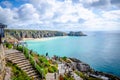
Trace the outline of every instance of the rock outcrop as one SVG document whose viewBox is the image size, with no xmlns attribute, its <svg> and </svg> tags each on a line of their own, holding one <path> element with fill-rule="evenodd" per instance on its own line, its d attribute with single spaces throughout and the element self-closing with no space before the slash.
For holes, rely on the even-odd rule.
<svg viewBox="0 0 120 80">
<path fill-rule="evenodd" d="M 68 36 L 87 36 L 87 35 L 80 31 L 76 32 L 71 31 L 71 32 L 68 33 Z"/>
<path fill-rule="evenodd" d="M 78 71 L 87 72 L 91 70 L 90 66 L 88 64 L 84 63 L 81 61 L 75 58 L 69 58 L 72 62 L 74 68 L 78 70 Z"/>
</svg>

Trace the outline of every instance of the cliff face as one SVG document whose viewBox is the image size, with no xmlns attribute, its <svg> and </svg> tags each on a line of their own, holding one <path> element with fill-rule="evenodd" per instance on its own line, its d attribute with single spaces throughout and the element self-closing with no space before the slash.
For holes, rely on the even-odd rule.
<svg viewBox="0 0 120 80">
<path fill-rule="evenodd" d="M 63 32 L 58 31 L 54 31 L 42 30 L 5 30 L 5 34 L 8 35 L 12 36 L 19 40 L 23 38 L 39 38 L 48 37 L 61 36 L 66 36 L 67 34 Z"/>
<path fill-rule="evenodd" d="M 54 31 L 44 30 L 5 30 L 6 37 L 8 35 L 13 37 L 19 40 L 23 38 L 38 38 L 49 37 L 62 36 L 87 36 L 81 32 L 82 31 L 76 32 L 71 32 L 67 34 L 68 33 L 58 31 Z"/>
</svg>

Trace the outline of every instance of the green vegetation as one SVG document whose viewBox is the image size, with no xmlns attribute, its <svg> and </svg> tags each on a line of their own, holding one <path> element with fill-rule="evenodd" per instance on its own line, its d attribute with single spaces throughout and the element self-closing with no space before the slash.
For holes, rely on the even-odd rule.
<svg viewBox="0 0 120 80">
<path fill-rule="evenodd" d="M 82 80 L 102 80 L 102 79 L 90 77 L 86 76 L 83 72 L 75 71 L 76 74 L 82 78 L 84 79 Z"/>
<path fill-rule="evenodd" d="M 23 47 L 22 46 L 18 46 L 16 49 L 20 51 L 23 51 Z"/>
<path fill-rule="evenodd" d="M 9 43 L 7 43 L 3 44 L 9 49 L 10 49 L 14 46 L 13 45 Z"/>
<path fill-rule="evenodd" d="M 63 78 L 65 79 L 63 80 L 75 80 L 72 76 L 65 74 Z"/>
<path fill-rule="evenodd" d="M 7 62 L 7 66 L 11 67 L 13 75 L 12 73 L 12 77 L 11 80 L 32 80 L 34 79 L 30 79 L 30 76 L 29 78 L 25 72 L 23 72 L 20 68 L 19 69 L 17 65 L 10 63 L 12 62 Z"/>
<path fill-rule="evenodd" d="M 40 74 L 41 77 L 44 77 L 45 76 L 43 71 L 41 67 L 37 64 L 35 62 L 33 55 L 30 54 L 28 49 L 24 47 L 24 53 L 25 57 L 29 59 L 31 64 L 33 65 Z M 17 49 L 18 50 L 23 52 L 23 47 L 22 46 L 18 46 Z"/>
<path fill-rule="evenodd" d="M 67 57 L 65 56 L 61 58 L 65 61 L 67 60 Z"/>
<path fill-rule="evenodd" d="M 48 68 L 48 72 L 53 73 L 57 71 L 57 68 L 55 66 L 51 66 Z"/>
<path fill-rule="evenodd" d="M 42 55 L 39 55 L 31 51 L 31 52 L 30 54 L 28 49 L 24 47 L 24 49 L 23 51 L 23 47 L 22 46 L 18 46 L 17 49 L 18 50 L 23 52 L 24 51 L 24 53 L 25 57 L 29 59 L 31 64 L 33 65 L 40 74 L 41 78 L 45 78 L 45 76 L 48 72 L 53 73 L 57 71 L 57 65 L 56 64 L 52 64 L 50 61 L 52 60 L 48 61 L 46 57 Z"/>
</svg>

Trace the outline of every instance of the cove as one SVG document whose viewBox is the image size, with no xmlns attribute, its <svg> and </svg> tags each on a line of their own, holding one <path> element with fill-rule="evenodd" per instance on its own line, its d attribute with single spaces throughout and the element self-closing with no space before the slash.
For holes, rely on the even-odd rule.
<svg viewBox="0 0 120 80">
<path fill-rule="evenodd" d="M 63 37 L 59 37 L 51 39 L 45 40 L 26 40 L 26 41 L 28 45 L 27 47 L 30 49 L 31 49 L 39 54 L 42 54 L 45 55 L 47 51 L 50 57 L 51 56 L 56 55 L 60 56 L 64 56 L 71 57 L 79 59 L 84 62 L 90 65 L 93 69 L 116 75 L 116 76 L 120 76 L 120 33 L 118 32 L 87 32 L 88 36 L 75 37 L 67 37 L 69 36 Z"/>
</svg>

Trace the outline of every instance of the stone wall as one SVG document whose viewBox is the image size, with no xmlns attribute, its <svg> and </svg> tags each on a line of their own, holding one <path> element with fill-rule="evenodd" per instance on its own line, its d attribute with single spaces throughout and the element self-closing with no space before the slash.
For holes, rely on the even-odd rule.
<svg viewBox="0 0 120 80">
<path fill-rule="evenodd" d="M 5 58 L 4 49 L 2 44 L 0 44 L 0 80 L 3 80 L 4 79 L 5 71 Z"/>
</svg>

